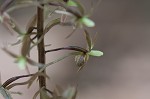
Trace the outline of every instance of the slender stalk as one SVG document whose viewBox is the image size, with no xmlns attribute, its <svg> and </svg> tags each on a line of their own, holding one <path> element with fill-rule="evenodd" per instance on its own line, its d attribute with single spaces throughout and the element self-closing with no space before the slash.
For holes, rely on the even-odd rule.
<svg viewBox="0 0 150 99">
<path fill-rule="evenodd" d="M 33 76 L 35 74 L 30 74 L 26 75 L 16 76 L 9 79 L 2 84 L 3 87 L 5 88 L 13 82 L 21 78 Z"/>
<path fill-rule="evenodd" d="M 55 6 L 60 6 L 66 9 L 66 11 L 70 12 L 71 13 L 77 17 L 77 18 L 81 18 L 82 16 L 83 15 L 79 15 L 81 14 L 76 11 L 71 9 L 65 5 L 61 3 L 55 3 L 51 2 L 47 4 L 50 4 L 48 5 Z"/>
<path fill-rule="evenodd" d="M 45 51 L 45 53 L 57 51 L 62 50 L 72 50 L 85 53 L 85 55 L 88 51 L 86 49 L 76 46 L 69 46 L 67 47 L 63 47 L 49 50 Z"/>
<path fill-rule="evenodd" d="M 44 19 L 44 9 L 43 9 L 39 7 L 37 7 L 37 36 L 38 40 L 39 40 L 41 36 L 42 36 L 44 32 L 43 33 Z M 39 63 L 45 64 L 45 52 L 44 41 L 44 37 L 38 45 L 38 59 Z M 46 89 L 46 78 L 42 76 L 37 77 L 39 78 L 39 87 L 41 88 L 45 87 Z M 42 72 L 46 73 L 46 72 L 44 69 Z M 42 99 L 41 93 L 40 95 L 40 99 Z M 39 70 L 41 69 L 40 67 Z M 42 6 L 44 6 L 43 4 Z"/>
</svg>

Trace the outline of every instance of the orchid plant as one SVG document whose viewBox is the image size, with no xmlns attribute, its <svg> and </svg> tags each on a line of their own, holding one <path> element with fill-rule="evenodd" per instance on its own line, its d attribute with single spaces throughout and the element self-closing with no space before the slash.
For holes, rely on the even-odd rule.
<svg viewBox="0 0 150 99">
<path fill-rule="evenodd" d="M 52 90 L 46 88 L 46 81 L 49 77 L 50 76 L 46 74 L 46 69 L 49 66 L 54 64 L 70 56 L 74 56 L 75 57 L 75 61 L 78 67 L 78 73 L 81 69 L 82 70 L 89 58 L 89 56 L 94 56 L 98 57 L 103 55 L 103 52 L 102 52 L 98 50 L 93 50 L 94 47 L 95 37 L 92 41 L 92 39 L 89 32 L 87 31 L 86 27 L 93 27 L 96 25 L 95 24 L 89 17 L 85 12 L 84 6 L 78 1 L 74 0 L 4 0 L 0 7 L 0 21 L 13 35 L 13 33 L 17 33 L 18 37 L 17 42 L 9 45 L 14 46 L 20 44 L 22 45 L 21 48 L 20 54 L 16 54 L 9 50 L 7 45 L 6 44 L 4 48 L 1 49 L 5 52 L 13 58 L 14 58 L 18 66 L 21 70 L 26 70 L 28 74 L 24 75 L 21 75 L 13 77 L 7 80 L 3 83 L 1 81 L 0 86 L 0 92 L 3 96 L 6 99 L 13 99 L 11 95 L 12 94 L 16 93 L 17 94 L 22 94 L 19 92 L 12 92 L 11 89 L 16 86 L 23 85 L 28 85 L 28 89 L 32 84 L 37 79 L 39 83 L 39 90 L 34 94 L 33 99 L 36 99 L 38 95 L 40 95 L 40 99 L 75 99 L 76 97 L 77 92 L 76 87 L 70 87 L 66 89 L 56 88 L 58 90 L 50 91 Z M 64 26 L 68 26 L 72 27 L 73 31 L 73 32 L 69 34 L 66 38 L 68 38 L 78 29 L 79 29 L 83 30 L 87 44 L 87 48 L 83 48 L 78 46 L 69 46 L 45 50 L 46 44 L 45 46 L 44 40 L 45 36 L 49 31 L 51 29 L 57 25 Z M 19 25 L 16 22 L 10 15 L 9 13 L 17 9 L 27 7 L 29 6 L 34 6 L 37 8 L 37 12 L 35 14 L 29 21 L 25 29 L 24 30 L 20 29 Z M 58 51 L 61 50 L 70 50 L 74 51 L 65 56 L 59 57 L 55 60 L 53 60 L 47 63 L 45 62 L 46 56 L 46 54 L 50 52 Z M 30 53 L 34 47 L 37 47 L 38 57 L 38 62 L 34 61 L 30 56 Z M 32 66 L 36 66 L 38 69 L 38 71 L 34 73 L 30 73 L 30 70 L 28 69 L 28 65 Z M 26 78 L 26 77 L 30 78 L 27 81 L 23 82 L 15 83 L 16 80 Z M 60 16 L 54 19 L 50 20 L 49 19 L 51 15 L 55 15 Z"/>
</svg>

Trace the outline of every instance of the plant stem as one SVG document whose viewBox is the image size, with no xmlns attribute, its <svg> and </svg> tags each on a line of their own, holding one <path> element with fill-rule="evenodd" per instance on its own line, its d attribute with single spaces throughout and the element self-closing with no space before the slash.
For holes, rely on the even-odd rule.
<svg viewBox="0 0 150 99">
<path fill-rule="evenodd" d="M 15 81 L 21 78 L 33 76 L 35 74 L 27 74 L 29 75 L 24 75 L 12 77 L 3 83 L 2 86 L 5 88 L 10 84 Z"/>
<path fill-rule="evenodd" d="M 67 47 L 63 47 L 49 50 L 45 51 L 45 53 L 57 51 L 62 50 L 72 50 L 84 53 L 85 55 L 88 51 L 86 49 L 76 46 L 69 46 Z"/>
<path fill-rule="evenodd" d="M 66 9 L 66 11 L 71 13 L 77 17 L 77 18 L 81 18 L 82 16 L 83 15 L 79 15 L 81 14 L 76 11 L 71 9 L 65 5 L 61 3 L 55 3 L 51 2 L 47 4 L 50 4 L 48 5 L 55 6 L 60 6 Z"/>
<path fill-rule="evenodd" d="M 38 40 L 39 40 L 41 36 L 42 36 L 44 32 L 43 33 L 44 19 L 44 9 L 43 9 L 39 7 L 37 7 L 37 36 Z M 45 64 L 45 52 L 44 41 L 44 37 L 38 45 L 38 59 L 39 63 Z M 39 87 L 41 88 L 46 87 L 46 78 L 42 76 L 39 76 Z M 46 73 L 46 72 L 44 69 L 42 72 Z M 40 95 L 40 99 L 42 99 L 41 93 Z M 40 67 L 39 70 L 41 69 Z M 42 6 L 44 6 L 43 4 Z"/>
</svg>

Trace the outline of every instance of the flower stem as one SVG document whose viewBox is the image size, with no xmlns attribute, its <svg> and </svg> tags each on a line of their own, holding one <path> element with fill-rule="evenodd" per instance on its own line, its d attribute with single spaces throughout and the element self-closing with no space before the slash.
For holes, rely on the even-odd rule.
<svg viewBox="0 0 150 99">
<path fill-rule="evenodd" d="M 39 7 L 37 7 L 37 39 L 39 40 L 41 36 L 42 36 L 44 32 L 43 33 L 44 19 L 44 9 L 43 9 Z M 45 52 L 44 41 L 44 37 L 38 45 L 38 59 L 39 63 L 45 64 Z M 46 78 L 42 76 L 39 76 L 39 88 L 41 88 L 45 87 L 46 89 Z M 40 99 L 42 99 L 42 95 L 40 93 Z M 46 71 L 44 70 L 41 72 L 46 73 Z M 39 70 L 41 69 L 40 67 Z M 43 4 L 42 6 L 44 6 Z"/>
</svg>

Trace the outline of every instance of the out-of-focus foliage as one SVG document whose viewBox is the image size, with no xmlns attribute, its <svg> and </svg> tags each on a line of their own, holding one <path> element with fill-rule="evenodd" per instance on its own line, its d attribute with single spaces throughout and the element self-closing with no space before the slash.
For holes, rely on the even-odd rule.
<svg viewBox="0 0 150 99">
<path fill-rule="evenodd" d="M 10 95 L 9 91 L 1 86 L 0 88 L 0 92 L 5 99 L 12 99 L 11 95 Z"/>
<path fill-rule="evenodd" d="M 13 43 L 9 45 L 14 46 L 20 44 L 21 44 L 20 54 L 15 54 L 9 50 L 7 46 L 3 48 L 4 51 L 13 58 L 15 59 L 15 61 L 18 65 L 21 70 L 28 69 L 27 66 L 28 64 L 39 68 L 39 71 L 33 74 L 30 74 L 13 77 L 9 79 L 1 85 L 0 89 L 0 93 L 2 94 L 5 99 L 12 99 L 11 94 L 9 90 L 10 89 L 16 86 L 23 85 L 27 85 L 28 88 L 32 85 L 35 80 L 39 80 L 39 77 L 43 77 L 46 79 L 50 77 L 41 71 L 45 70 L 48 66 L 49 66 L 54 64 L 70 56 L 74 56 L 75 57 L 75 61 L 77 65 L 79 71 L 83 68 L 89 59 L 90 56 L 96 56 L 98 57 L 103 55 L 103 52 L 102 52 L 98 50 L 93 50 L 95 40 L 92 40 L 92 38 L 89 33 L 85 28 L 89 27 L 93 27 L 95 26 L 95 22 L 94 21 L 90 19 L 89 15 L 85 13 L 86 11 L 84 7 L 79 1 L 75 0 L 5 0 L 2 5 L 1 3 L 0 10 L 0 21 L 12 34 L 17 33 L 18 37 L 18 39 L 15 44 Z M 68 39 L 77 29 L 81 29 L 84 31 L 85 37 L 87 44 L 87 48 L 83 48 L 76 46 L 70 46 L 53 49 L 48 50 L 43 53 L 46 54 L 49 52 L 52 52 L 62 50 L 71 50 L 74 52 L 67 54 L 69 55 L 62 56 L 58 56 L 58 58 L 45 64 L 39 63 L 35 61 L 33 61 L 30 57 L 30 53 L 34 47 L 37 47 L 44 39 L 46 34 L 56 25 L 66 26 L 70 26 L 73 30 L 67 37 Z M 43 18 L 43 34 L 39 36 L 38 33 L 38 26 L 37 26 L 39 19 L 40 14 L 36 13 L 32 16 L 23 31 L 19 25 L 15 20 L 15 19 L 11 17 L 9 13 L 17 9 L 23 8 L 31 6 L 37 7 L 43 10 L 43 14 L 40 15 L 45 16 Z M 33 99 L 36 99 L 39 94 L 40 94 L 41 98 L 44 99 L 75 99 L 77 94 L 77 90 L 76 87 L 70 87 L 66 89 L 62 89 L 59 85 L 52 91 L 48 89 L 46 89 L 46 86 L 41 88 L 37 91 L 33 97 Z M 30 77 L 27 81 L 18 83 L 12 83 L 18 79 L 24 78 L 25 77 Z M 51 16 L 58 16 L 52 19 L 51 20 Z"/>
</svg>

